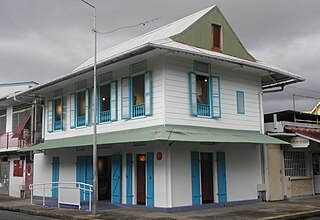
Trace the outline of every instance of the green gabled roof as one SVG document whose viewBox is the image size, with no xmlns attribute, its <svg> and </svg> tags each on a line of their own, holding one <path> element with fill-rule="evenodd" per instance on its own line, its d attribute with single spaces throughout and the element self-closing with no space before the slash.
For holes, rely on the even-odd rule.
<svg viewBox="0 0 320 220">
<path fill-rule="evenodd" d="M 208 143 L 212 142 L 219 143 L 245 143 L 268 144 L 288 144 L 287 142 L 261 134 L 256 131 L 244 131 L 225 129 L 209 128 L 192 126 L 174 125 L 163 125 L 122 131 L 99 134 L 97 136 L 97 141 L 98 145 L 117 144 L 125 143 L 142 142 L 157 141 L 161 140 L 165 141 L 196 142 L 204 142 Z M 92 145 L 92 135 L 87 135 L 85 136 L 80 136 L 58 139 L 44 141 L 44 142 L 29 148 L 21 149 L 20 152 L 27 151 L 35 151 L 44 150 L 73 147 L 90 146 Z"/>
<path fill-rule="evenodd" d="M 212 50 L 212 38 L 211 25 L 214 24 L 220 25 L 222 28 L 222 53 L 225 54 L 254 62 L 257 61 L 245 48 L 242 44 L 230 25 L 229 24 L 217 6 L 215 6 L 209 11 L 194 23 L 181 33 L 171 37 L 175 41 L 192 46 L 209 50 Z"/>
</svg>

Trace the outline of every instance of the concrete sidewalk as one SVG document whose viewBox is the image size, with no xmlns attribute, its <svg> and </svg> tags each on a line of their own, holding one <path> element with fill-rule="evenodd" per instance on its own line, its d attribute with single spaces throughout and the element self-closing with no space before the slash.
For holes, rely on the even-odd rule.
<svg viewBox="0 0 320 220">
<path fill-rule="evenodd" d="M 236 206 L 232 207 L 214 208 L 209 209 L 184 212 L 178 212 L 172 213 L 156 211 L 143 207 L 123 208 L 100 211 L 97 216 L 92 216 L 90 212 L 86 211 L 80 211 L 76 209 L 70 209 L 50 207 L 37 205 L 30 205 L 30 201 L 4 196 L 0 196 L 0 209 L 25 213 L 32 215 L 35 215 L 60 219 L 266 219 L 302 219 L 308 217 L 320 216 L 320 196 L 301 197 L 279 202 L 258 203 L 256 204 Z"/>
</svg>

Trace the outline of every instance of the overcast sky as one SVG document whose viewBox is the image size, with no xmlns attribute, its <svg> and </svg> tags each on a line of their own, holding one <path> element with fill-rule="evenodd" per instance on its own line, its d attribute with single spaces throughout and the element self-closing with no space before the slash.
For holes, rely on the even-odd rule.
<svg viewBox="0 0 320 220">
<path fill-rule="evenodd" d="M 127 25 L 131 25 L 159 17 L 159 19 L 146 25 L 135 28 L 122 30 L 111 34 L 98 36 L 98 51 L 102 50 L 183 17 L 213 5 L 218 5 L 224 15 L 235 31 L 246 48 L 255 58 L 290 71 L 306 78 L 306 82 L 287 87 L 284 92 L 264 95 L 264 102 L 265 112 L 292 109 L 292 93 L 320 97 L 319 80 L 318 76 L 320 63 L 320 0 L 314 0 L 303 1 L 299 0 L 169 0 L 119 0 L 115 1 L 99 0 L 88 0 L 97 7 L 97 24 L 99 31 L 107 31 Z M 79 0 L 0 0 L 0 83 L 33 80 L 40 83 L 44 83 L 66 74 L 93 54 L 93 35 L 91 31 L 93 24 L 92 10 Z M 308 110 L 315 104 L 316 100 L 298 99 L 297 104 L 297 109 L 303 111 Z"/>
</svg>

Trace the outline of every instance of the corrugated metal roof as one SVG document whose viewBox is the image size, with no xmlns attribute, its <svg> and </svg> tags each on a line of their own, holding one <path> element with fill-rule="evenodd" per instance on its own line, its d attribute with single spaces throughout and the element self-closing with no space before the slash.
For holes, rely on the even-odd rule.
<svg viewBox="0 0 320 220">
<path fill-rule="evenodd" d="M 98 145 L 140 142 L 157 141 L 161 140 L 168 141 L 194 142 L 203 143 L 242 143 L 265 144 L 288 144 L 287 142 L 261 134 L 256 131 L 245 131 L 226 129 L 209 128 L 192 126 L 174 125 L 162 125 L 160 126 L 156 126 L 145 128 L 135 129 L 99 134 L 97 136 L 97 141 Z M 87 135 L 85 136 L 79 136 L 61 139 L 47 140 L 42 143 L 29 148 L 23 149 L 19 151 L 36 151 L 40 150 L 64 148 L 72 147 L 91 146 L 92 144 L 92 135 Z"/>
</svg>

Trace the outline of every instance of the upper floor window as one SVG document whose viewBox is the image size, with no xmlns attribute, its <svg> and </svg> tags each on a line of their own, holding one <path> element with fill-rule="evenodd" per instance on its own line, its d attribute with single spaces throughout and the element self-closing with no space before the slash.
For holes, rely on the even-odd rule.
<svg viewBox="0 0 320 220">
<path fill-rule="evenodd" d="M 212 50 L 217 52 L 221 52 L 222 48 L 222 39 L 221 26 L 216 24 L 212 24 Z"/>
<path fill-rule="evenodd" d="M 190 72 L 189 75 L 190 93 L 191 113 L 193 116 L 217 118 L 221 117 L 220 108 L 220 81 L 219 77 L 214 76 L 210 76 L 210 64 L 202 62 L 196 61 L 194 63 L 194 72 Z"/>
<path fill-rule="evenodd" d="M 237 113 L 240 114 L 245 114 L 245 107 L 244 96 L 244 92 L 242 91 L 236 91 L 236 99 Z"/>
<path fill-rule="evenodd" d="M 101 123 L 115 121 L 117 120 L 117 81 L 110 82 L 112 83 L 101 85 L 99 91 L 100 95 L 99 102 L 100 107 L 99 122 Z"/>
<path fill-rule="evenodd" d="M 87 88 L 86 90 L 82 90 L 75 93 L 70 94 L 70 126 L 71 128 L 87 126 L 88 125 L 89 113 L 89 91 Z"/>
<path fill-rule="evenodd" d="M 48 123 L 47 121 L 48 130 L 49 132 L 62 130 L 63 124 L 62 125 L 63 112 L 62 101 L 62 97 L 51 100 L 48 101 Z"/>
<path fill-rule="evenodd" d="M 123 78 L 121 81 L 121 100 L 122 104 L 121 109 L 123 119 L 137 118 L 139 117 L 148 116 L 152 114 L 152 91 L 151 93 L 152 87 L 152 74 L 150 71 L 146 71 L 147 67 L 146 66 L 146 62 L 144 61 L 130 66 L 130 73 L 132 77 Z"/>
<path fill-rule="evenodd" d="M 0 134 L 6 133 L 6 109 L 1 109 L 0 112 Z"/>
</svg>

